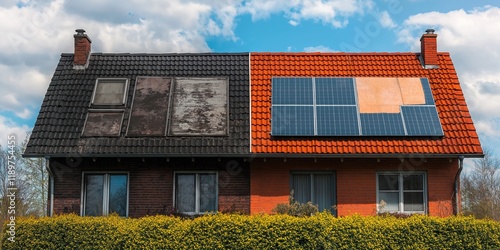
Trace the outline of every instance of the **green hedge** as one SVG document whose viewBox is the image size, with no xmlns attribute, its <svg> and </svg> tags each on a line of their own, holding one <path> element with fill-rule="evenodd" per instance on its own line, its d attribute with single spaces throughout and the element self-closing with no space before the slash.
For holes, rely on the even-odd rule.
<svg viewBox="0 0 500 250">
<path fill-rule="evenodd" d="M 479 220 L 469 217 L 459 217 L 439 218 L 424 216 L 414 216 L 403 219 L 391 217 L 370 217 L 352 216 L 336 218 L 326 213 L 321 213 L 311 217 L 294 217 L 286 215 L 259 215 L 255 216 L 222 214 L 209 215 L 191 219 L 183 219 L 165 216 L 146 217 L 138 219 L 122 218 L 114 216 L 106 217 L 81 217 L 74 215 L 68 215 L 36 219 L 28 218 L 21 218 L 16 221 L 15 242 L 9 241 L 5 233 L 2 242 L 3 249 L 500 249 L 500 223 L 487 220 Z M 9 228 L 4 224 L 4 232 Z"/>
</svg>

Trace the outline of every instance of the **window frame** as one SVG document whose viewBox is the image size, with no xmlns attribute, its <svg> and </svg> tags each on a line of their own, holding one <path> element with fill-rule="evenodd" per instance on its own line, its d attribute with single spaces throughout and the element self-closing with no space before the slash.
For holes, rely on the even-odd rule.
<svg viewBox="0 0 500 250">
<path fill-rule="evenodd" d="M 428 192 L 427 171 L 378 171 L 376 174 L 376 201 L 377 213 L 393 213 L 416 214 L 428 214 Z M 384 175 L 398 175 L 398 189 L 397 191 L 399 200 L 398 207 L 398 211 L 383 211 L 380 207 L 379 200 L 380 194 L 379 177 Z M 404 208 L 405 203 L 404 202 L 404 196 L 405 192 L 410 192 L 419 193 L 421 192 L 423 195 L 423 211 L 405 211 Z M 410 175 L 420 175 L 424 177 L 422 177 L 423 183 L 423 188 L 421 191 L 410 190 L 404 191 L 404 176 Z"/>
<path fill-rule="evenodd" d="M 127 100 L 129 86 L 129 82 L 130 82 L 128 78 L 97 78 L 95 82 L 91 100 L 90 105 L 90 107 L 119 107 L 123 108 L 126 104 Z M 97 87 L 100 81 L 122 82 L 123 82 L 124 86 L 124 93 L 122 99 L 121 104 L 97 104 L 95 103 L 95 99 L 97 92 Z"/>
<path fill-rule="evenodd" d="M 308 174 L 310 179 L 311 199 L 314 197 L 314 178 L 313 178 L 315 174 L 322 175 L 332 175 L 331 177 L 333 180 L 332 187 L 333 185 L 333 191 L 332 200 L 333 204 L 331 205 L 330 212 L 335 215 L 337 215 L 337 209 L 334 209 L 333 206 L 337 206 L 337 178 L 336 171 L 330 170 L 320 171 L 322 170 L 314 171 L 301 170 L 299 171 L 290 171 L 290 185 L 289 183 L 290 188 L 290 192 L 293 190 L 295 194 L 295 191 L 293 187 L 293 175 L 303 175 Z M 313 201 L 309 201 L 311 202 L 315 205 L 316 205 Z M 295 201 L 295 196 L 294 199 Z"/>
<path fill-rule="evenodd" d="M 215 198 L 215 211 L 212 212 L 218 212 L 218 195 L 219 191 L 218 180 L 218 171 L 174 171 L 173 178 L 173 207 L 176 211 L 176 205 L 177 199 L 176 195 L 177 187 L 177 178 L 176 178 L 178 174 L 193 174 L 196 176 L 195 179 L 195 212 L 179 212 L 187 215 L 199 215 L 213 213 L 211 212 L 199 212 L 200 206 L 200 187 L 199 174 L 215 174 L 215 185 L 216 189 Z"/>
<path fill-rule="evenodd" d="M 104 175 L 103 188 L 103 212 L 101 216 L 109 216 L 109 193 L 110 175 L 126 175 L 127 179 L 127 186 L 126 209 L 126 213 L 124 217 L 129 217 L 129 202 L 130 190 L 129 192 L 130 186 L 130 175 L 129 171 L 82 171 L 81 194 L 81 198 L 80 215 L 85 217 L 86 194 L 86 190 L 85 175 Z"/>
</svg>

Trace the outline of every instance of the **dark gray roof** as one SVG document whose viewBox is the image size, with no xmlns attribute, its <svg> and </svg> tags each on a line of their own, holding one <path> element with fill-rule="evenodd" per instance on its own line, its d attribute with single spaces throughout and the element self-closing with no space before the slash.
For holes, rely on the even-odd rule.
<svg viewBox="0 0 500 250">
<path fill-rule="evenodd" d="M 194 156 L 210 156 L 243 155 L 249 153 L 249 53 L 159 54 L 111 54 L 93 53 L 90 58 L 90 62 L 88 68 L 84 70 L 73 70 L 73 54 L 62 54 L 48 89 L 24 156 L 61 156 L 70 155 L 93 156 Z M 196 136 L 184 137 L 174 136 L 130 138 L 125 136 L 132 101 L 128 101 L 125 108 L 124 120 L 119 137 L 81 137 L 81 136 L 96 80 L 100 78 L 127 78 L 131 81 L 128 93 L 128 100 L 132 100 L 136 76 L 202 77 L 229 77 L 229 127 L 227 136 Z"/>
</svg>

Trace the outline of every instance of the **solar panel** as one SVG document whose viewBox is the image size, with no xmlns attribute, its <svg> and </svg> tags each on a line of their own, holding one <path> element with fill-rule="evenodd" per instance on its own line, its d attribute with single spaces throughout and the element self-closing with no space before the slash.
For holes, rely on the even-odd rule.
<svg viewBox="0 0 500 250">
<path fill-rule="evenodd" d="M 317 135 L 326 136 L 347 136 L 351 135 L 355 136 L 359 135 L 358 119 L 356 106 L 317 106 Z"/>
<path fill-rule="evenodd" d="M 435 106 L 401 106 L 402 113 L 406 127 L 407 135 L 416 136 L 442 136 L 444 135 L 439 118 L 437 111 Z"/>
<path fill-rule="evenodd" d="M 308 105 L 306 104 L 313 105 L 313 95 L 312 78 L 273 78 L 272 83 L 273 94 L 272 95 L 272 104 L 287 104 L 294 105 L 301 104 Z"/>
<path fill-rule="evenodd" d="M 429 82 L 427 78 L 421 78 L 422 87 L 424 92 L 425 100 L 425 104 L 428 105 L 435 105 L 434 99 L 432 93 Z"/>
<path fill-rule="evenodd" d="M 353 78 L 315 78 L 316 101 L 316 105 L 356 105 L 356 101 Z"/>
<path fill-rule="evenodd" d="M 422 89 L 418 83 L 419 78 L 406 78 L 399 81 L 395 78 L 375 78 L 365 77 L 361 79 L 328 77 L 310 78 L 293 78 L 277 77 L 272 79 L 272 122 L 271 135 L 276 136 L 442 136 L 443 132 L 434 102 L 429 82 L 426 78 L 420 78 Z M 370 104 L 362 110 L 359 98 L 365 95 L 364 103 Z M 399 98 L 394 97 L 393 94 L 398 94 Z M 362 89 L 364 95 L 359 96 Z M 395 102 L 390 101 L 393 96 Z M 387 90 L 387 86 L 393 88 Z M 402 100 L 406 100 L 406 105 Z M 366 85 L 358 85 L 362 83 Z"/>
<path fill-rule="evenodd" d="M 136 83 L 134 98 L 131 110 L 131 114 L 128 127 L 127 136 L 164 136 L 166 131 L 167 116 L 169 103 L 169 96 L 172 79 L 164 77 L 138 77 Z"/>
<path fill-rule="evenodd" d="M 272 135 L 287 136 L 310 136 L 314 135 L 314 113 L 313 106 L 274 106 L 272 110 Z"/>
<path fill-rule="evenodd" d="M 396 135 L 405 136 L 405 131 L 401 115 L 400 113 L 367 113 L 365 114 L 360 114 L 360 118 L 362 131 L 362 135 L 367 136 L 398 136 Z"/>
</svg>

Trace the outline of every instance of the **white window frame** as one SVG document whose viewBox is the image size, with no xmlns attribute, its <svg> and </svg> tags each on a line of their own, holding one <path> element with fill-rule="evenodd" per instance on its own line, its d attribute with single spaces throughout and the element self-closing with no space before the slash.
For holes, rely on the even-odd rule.
<svg viewBox="0 0 500 250">
<path fill-rule="evenodd" d="M 128 93 L 129 83 L 129 79 L 127 78 L 98 78 L 95 83 L 91 101 L 90 105 L 93 106 L 124 106 L 126 103 Z M 105 81 L 120 82 L 124 84 L 124 93 L 122 98 L 122 102 L 119 104 L 96 104 L 95 102 L 95 98 L 97 91 L 97 87 L 100 81 L 105 82 Z"/>
<path fill-rule="evenodd" d="M 129 193 L 130 179 L 130 175 L 128 171 L 82 171 L 81 197 L 81 210 L 80 212 L 81 216 L 85 216 L 86 194 L 86 190 L 85 175 L 104 175 L 103 188 L 103 212 L 102 216 L 105 216 L 109 215 L 109 188 L 110 180 L 109 182 L 110 175 L 116 175 L 114 174 L 123 175 L 127 175 L 127 186 L 126 209 L 126 213 L 125 217 L 128 217 L 129 211 L 129 199 L 130 191 Z"/>
<path fill-rule="evenodd" d="M 176 193 L 177 185 L 176 180 L 177 174 L 194 174 L 196 175 L 195 180 L 195 212 L 183 212 L 183 214 L 191 215 L 208 214 L 211 212 L 200 212 L 200 182 L 199 175 L 202 174 L 215 174 L 215 185 L 216 189 L 215 200 L 216 202 L 215 207 L 215 211 L 212 212 L 217 212 L 218 210 L 218 193 L 219 189 L 218 184 L 218 171 L 174 171 L 173 180 L 174 185 L 173 186 L 173 204 L 174 210 L 176 207 Z"/>
<path fill-rule="evenodd" d="M 383 213 L 387 212 L 392 213 L 397 212 L 395 213 L 416 214 L 427 214 L 428 206 L 427 180 L 427 172 L 423 171 L 381 171 L 376 173 L 376 189 L 377 213 Z M 393 192 L 398 192 L 399 198 L 398 211 L 386 211 L 381 208 L 379 202 L 378 204 L 380 194 L 379 185 L 379 177 L 384 175 L 398 175 L 398 190 Z M 404 211 L 404 192 L 423 192 L 423 211 Z M 403 175 L 423 175 L 423 191 L 414 191 L 410 190 L 406 191 L 404 190 L 403 181 Z"/>
</svg>

